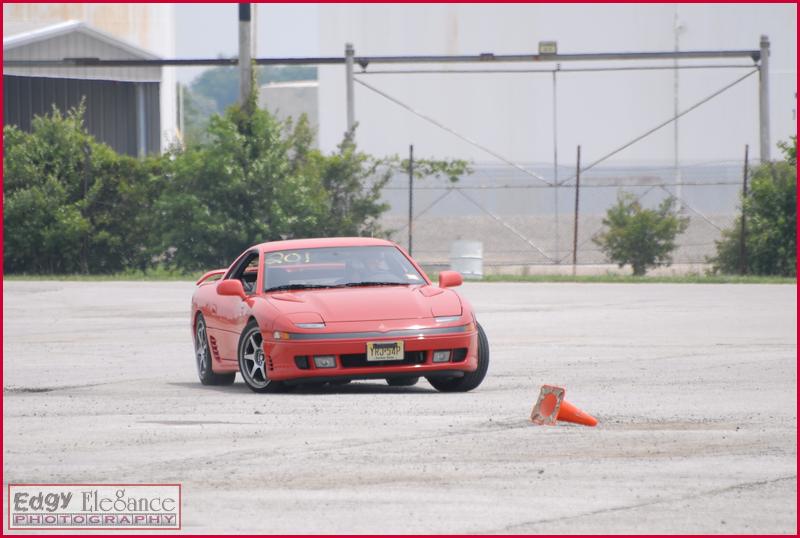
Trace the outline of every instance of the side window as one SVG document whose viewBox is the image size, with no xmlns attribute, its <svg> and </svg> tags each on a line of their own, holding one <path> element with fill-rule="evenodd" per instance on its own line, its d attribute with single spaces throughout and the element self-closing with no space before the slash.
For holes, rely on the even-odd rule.
<svg viewBox="0 0 800 538">
<path fill-rule="evenodd" d="M 259 266 L 259 256 L 257 252 L 254 252 L 247 256 L 238 267 L 232 275 L 231 278 L 240 280 L 246 293 L 251 294 L 256 290 L 256 284 Z"/>
</svg>

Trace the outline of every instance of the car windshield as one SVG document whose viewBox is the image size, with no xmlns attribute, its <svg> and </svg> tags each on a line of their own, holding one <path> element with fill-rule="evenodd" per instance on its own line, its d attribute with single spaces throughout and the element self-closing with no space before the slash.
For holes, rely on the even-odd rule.
<svg viewBox="0 0 800 538">
<path fill-rule="evenodd" d="M 265 253 L 264 260 L 265 265 L 264 280 L 265 291 L 273 291 L 316 288 L 370 286 L 384 285 L 389 286 L 424 284 L 424 279 L 411 263 L 397 248 L 390 246 L 361 246 L 357 247 L 330 247 L 284 250 Z"/>
</svg>

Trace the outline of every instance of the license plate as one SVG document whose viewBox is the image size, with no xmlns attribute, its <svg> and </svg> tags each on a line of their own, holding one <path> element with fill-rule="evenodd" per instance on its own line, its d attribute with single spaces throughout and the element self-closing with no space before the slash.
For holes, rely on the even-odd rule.
<svg viewBox="0 0 800 538">
<path fill-rule="evenodd" d="M 367 342 L 367 361 L 398 361 L 404 359 L 404 350 L 403 341 L 395 341 L 391 342 Z"/>
</svg>

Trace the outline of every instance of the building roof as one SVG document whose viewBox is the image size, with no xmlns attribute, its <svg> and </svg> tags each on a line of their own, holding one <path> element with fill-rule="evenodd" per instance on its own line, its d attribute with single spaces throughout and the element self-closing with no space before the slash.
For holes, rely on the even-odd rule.
<svg viewBox="0 0 800 538">
<path fill-rule="evenodd" d="M 29 24 L 19 25 L 11 25 L 3 39 L 3 55 L 5 60 L 60 60 L 66 58 L 90 58 L 127 60 L 132 59 L 160 59 L 155 54 L 97 29 L 81 21 L 67 21 L 42 27 L 36 27 Z M 3 75 L 39 77 L 85 79 L 144 82 L 149 81 L 159 81 L 161 77 L 161 67 L 86 67 L 3 67 Z M 19 33 L 10 33 L 19 28 Z"/>
<path fill-rule="evenodd" d="M 20 47 L 72 33 L 80 33 L 91 38 L 121 49 L 131 55 L 144 59 L 160 59 L 157 55 L 88 25 L 81 21 L 70 20 L 61 23 L 25 30 L 3 37 L 3 48 L 4 52 Z M 12 26 L 10 31 L 14 32 L 16 28 Z"/>
</svg>

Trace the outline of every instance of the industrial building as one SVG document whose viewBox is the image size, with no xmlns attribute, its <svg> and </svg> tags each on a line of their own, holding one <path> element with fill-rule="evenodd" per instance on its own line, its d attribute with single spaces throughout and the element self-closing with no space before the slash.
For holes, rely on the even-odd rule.
<svg viewBox="0 0 800 538">
<path fill-rule="evenodd" d="M 259 95 L 259 106 L 268 110 L 277 118 L 282 121 L 292 118 L 296 122 L 303 113 L 307 116 L 309 126 L 315 134 L 313 146 L 318 147 L 317 134 L 319 127 L 318 94 L 319 88 L 317 80 L 278 82 L 261 85 Z"/>
<path fill-rule="evenodd" d="M 772 145 L 796 133 L 797 6 L 793 4 L 510 4 L 320 4 L 318 8 L 319 56 L 343 56 L 346 43 L 353 43 L 356 56 L 429 55 L 536 54 L 539 42 L 556 41 L 559 54 L 579 53 L 758 49 L 761 35 L 770 37 L 770 120 Z M 552 164 L 557 149 L 560 161 L 574 168 L 575 147 L 581 143 L 585 159 L 596 159 L 673 116 L 676 107 L 682 111 L 754 69 L 754 61 L 681 61 L 677 64 L 696 66 L 688 69 L 593 71 L 598 68 L 626 68 L 659 65 L 673 67 L 672 60 L 640 62 L 555 62 L 410 65 L 355 65 L 356 78 L 515 162 Z M 682 164 L 741 158 L 745 143 L 756 149 L 759 143 L 758 76 L 752 77 L 680 119 L 677 138 L 670 126 L 614 157 L 614 164 L 672 164 L 677 154 Z M 492 156 L 423 120 L 358 83 L 355 87 L 355 112 L 360 148 L 373 155 L 405 154 L 410 143 L 420 155 L 460 157 L 480 163 L 496 162 Z M 346 128 L 345 80 L 341 66 L 319 66 L 320 148 L 333 151 Z M 741 65 L 737 68 L 698 68 L 707 65 Z"/>
<path fill-rule="evenodd" d="M 4 123 L 29 129 L 34 116 L 49 113 L 54 105 L 64 112 L 84 100 L 86 108 L 85 124 L 91 134 L 120 153 L 137 156 L 159 153 L 181 138 L 177 128 L 175 68 L 147 67 L 3 67 L 4 98 Z M 3 4 L 3 47 L 5 60 L 60 60 L 66 58 L 89 58 L 127 60 L 168 58 L 174 56 L 174 6 L 166 4 L 114 5 L 102 4 Z"/>
<path fill-rule="evenodd" d="M 85 127 L 96 139 L 109 145 L 117 152 L 133 156 L 160 153 L 160 68 L 94 67 L 69 68 L 3 67 L 3 111 L 5 125 L 16 125 L 24 130 L 30 130 L 33 117 L 49 114 L 54 107 L 64 112 L 83 102 L 86 108 Z M 68 57 L 93 57 L 113 59 L 155 59 L 154 55 L 115 39 L 81 22 L 74 21 L 58 24 L 4 39 L 4 58 L 11 60 L 40 60 L 56 58 L 60 55 Z"/>
</svg>

